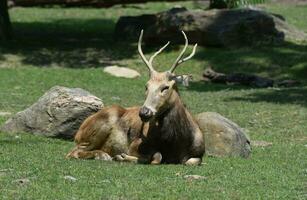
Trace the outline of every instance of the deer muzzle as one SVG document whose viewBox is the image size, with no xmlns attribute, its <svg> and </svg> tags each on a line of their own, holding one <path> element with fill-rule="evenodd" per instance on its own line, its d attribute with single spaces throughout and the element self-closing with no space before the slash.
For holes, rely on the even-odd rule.
<svg viewBox="0 0 307 200">
<path fill-rule="evenodd" d="M 145 106 L 144 106 L 140 109 L 139 114 L 139 115 L 142 121 L 145 122 L 149 121 L 153 116 L 153 114 L 152 110 Z"/>
</svg>

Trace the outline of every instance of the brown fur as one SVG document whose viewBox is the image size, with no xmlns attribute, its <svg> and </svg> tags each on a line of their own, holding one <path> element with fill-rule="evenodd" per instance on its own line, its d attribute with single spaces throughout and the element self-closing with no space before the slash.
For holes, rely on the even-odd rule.
<svg viewBox="0 0 307 200">
<path fill-rule="evenodd" d="M 95 155 L 90 151 L 99 151 L 102 153 L 106 153 L 112 157 L 123 152 L 127 152 L 128 148 L 127 135 L 124 134 L 123 127 L 119 125 L 120 123 L 120 119 L 125 115 L 129 115 L 129 111 L 133 111 L 134 108 L 128 110 L 123 108 L 119 106 L 111 106 L 102 109 L 98 112 L 94 114 L 89 117 L 83 122 L 75 136 L 75 140 L 76 146 L 66 157 L 81 158 L 95 158 Z"/>
</svg>

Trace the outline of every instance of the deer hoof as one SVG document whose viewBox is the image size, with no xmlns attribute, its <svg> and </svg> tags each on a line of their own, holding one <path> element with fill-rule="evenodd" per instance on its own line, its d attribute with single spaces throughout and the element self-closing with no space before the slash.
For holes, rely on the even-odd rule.
<svg viewBox="0 0 307 200">
<path fill-rule="evenodd" d="M 115 155 L 113 159 L 116 161 L 122 162 L 126 160 L 121 156 L 123 155 L 116 155 L 116 157 Z"/>
<path fill-rule="evenodd" d="M 154 154 L 152 158 L 151 164 L 161 164 L 162 158 L 162 154 L 159 152 L 158 152 Z"/>
<path fill-rule="evenodd" d="M 79 153 L 80 155 L 80 150 L 78 149 L 76 149 L 72 151 L 66 155 L 67 160 L 68 159 L 72 158 L 79 159 L 80 158 Z"/>
<path fill-rule="evenodd" d="M 185 163 L 185 165 L 191 166 L 195 166 L 200 165 L 202 161 L 201 158 L 192 158 L 188 159 Z"/>
<path fill-rule="evenodd" d="M 123 153 L 121 155 L 122 158 L 126 159 L 128 156 L 127 154 Z"/>
<path fill-rule="evenodd" d="M 94 158 L 96 159 L 94 160 L 98 160 L 111 161 L 112 159 L 112 157 L 108 154 L 103 152 L 103 154 L 101 151 L 100 153 L 96 153 Z"/>
</svg>

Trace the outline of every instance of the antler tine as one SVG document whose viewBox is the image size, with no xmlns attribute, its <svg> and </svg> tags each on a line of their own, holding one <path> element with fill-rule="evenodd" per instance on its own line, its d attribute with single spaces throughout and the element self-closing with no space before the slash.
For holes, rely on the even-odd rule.
<svg viewBox="0 0 307 200">
<path fill-rule="evenodd" d="M 167 43 L 156 52 L 155 53 L 155 54 L 151 56 L 149 60 L 149 64 L 152 66 L 153 59 L 165 49 L 170 43 L 169 40 Z"/>
<path fill-rule="evenodd" d="M 192 58 L 195 54 L 197 46 L 197 44 L 194 45 L 193 50 L 191 54 L 185 58 L 182 59 L 183 56 L 188 46 L 188 40 L 186 35 L 183 30 L 182 33 L 185 39 L 185 45 L 179 56 L 177 58 L 175 62 L 172 66 L 170 70 L 168 70 L 172 73 L 175 70 L 177 66 L 186 61 Z"/>
<path fill-rule="evenodd" d="M 196 43 L 193 47 L 192 53 L 187 57 L 183 59 L 178 62 L 178 65 L 190 59 L 195 55 L 196 49 L 198 44 Z"/>
<path fill-rule="evenodd" d="M 138 51 L 143 61 L 147 66 L 150 71 L 150 73 L 154 71 L 155 71 L 152 66 L 152 64 L 148 61 L 143 53 L 141 45 L 143 37 L 143 31 L 142 29 L 139 37 L 138 46 Z"/>
</svg>

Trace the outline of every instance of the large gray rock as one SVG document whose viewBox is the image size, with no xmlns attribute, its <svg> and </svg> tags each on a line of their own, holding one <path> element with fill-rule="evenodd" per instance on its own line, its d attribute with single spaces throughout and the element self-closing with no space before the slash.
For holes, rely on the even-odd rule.
<svg viewBox="0 0 307 200">
<path fill-rule="evenodd" d="M 8 132 L 26 132 L 49 137 L 72 138 L 85 118 L 87 118 L 90 114 L 98 111 L 103 105 L 102 101 L 85 90 L 77 88 L 70 89 L 65 87 L 55 86 L 48 91 L 35 103 L 30 107 L 23 111 L 19 112 L 11 118 L 2 126 L 1 131 Z"/>
<path fill-rule="evenodd" d="M 207 46 L 232 46 L 256 44 L 269 44 L 286 40 L 305 41 L 307 37 L 305 33 L 287 24 L 281 16 L 273 15 L 264 11 L 252 9 L 233 9 L 191 10 L 182 7 L 180 8 L 173 8 L 167 11 L 156 14 L 136 16 L 127 16 L 121 17 L 117 23 L 115 31 L 115 35 L 121 38 L 132 37 L 136 40 L 142 28 L 144 31 L 144 42 L 150 44 L 163 43 L 167 41 L 171 41 L 177 43 L 184 43 L 183 37 L 178 31 L 184 30 L 187 35 L 191 43 L 196 43 Z"/>
<path fill-rule="evenodd" d="M 226 157 L 233 156 L 239 156 L 247 158 L 251 152 L 250 140 L 244 132 L 238 125 L 226 118 L 217 113 L 211 112 L 205 112 L 197 115 L 196 118 L 199 124 L 201 130 L 204 134 L 206 154 L 210 156 Z"/>
</svg>

